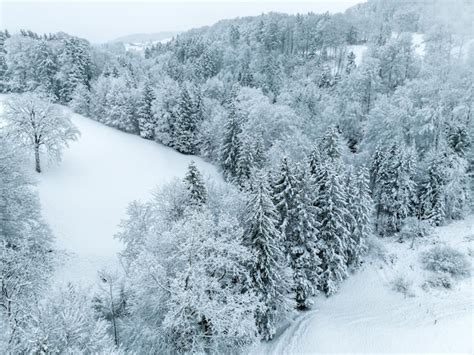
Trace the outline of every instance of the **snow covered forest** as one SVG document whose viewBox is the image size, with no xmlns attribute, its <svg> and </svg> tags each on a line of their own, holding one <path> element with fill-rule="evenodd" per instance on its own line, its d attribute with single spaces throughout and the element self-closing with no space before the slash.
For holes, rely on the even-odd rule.
<svg viewBox="0 0 474 355">
<path fill-rule="evenodd" d="M 472 263 L 474 255 L 474 3 L 469 0 L 369 0 L 338 14 L 274 14 L 222 20 L 211 26 L 188 30 L 167 41 L 146 45 L 144 51 L 129 51 L 121 41 L 95 45 L 65 32 L 41 34 L 25 29 L 17 33 L 0 30 L 0 352 L 8 354 L 191 354 L 359 352 L 472 352 Z M 378 347 L 358 343 L 357 336 L 377 337 Z"/>
</svg>

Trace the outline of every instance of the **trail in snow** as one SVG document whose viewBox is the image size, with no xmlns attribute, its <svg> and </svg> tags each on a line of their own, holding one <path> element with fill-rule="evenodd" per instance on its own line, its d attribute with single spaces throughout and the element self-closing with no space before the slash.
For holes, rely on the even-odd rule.
<svg viewBox="0 0 474 355">
<path fill-rule="evenodd" d="M 65 252 L 66 256 L 55 279 L 60 283 L 73 281 L 88 285 L 96 281 L 97 271 L 103 268 L 112 268 L 118 265 L 117 253 L 121 250 L 121 243 L 113 238 L 117 231 L 119 222 L 126 217 L 126 208 L 131 201 L 137 199 L 148 199 L 153 189 L 175 177 L 183 178 L 190 160 L 194 160 L 204 175 L 219 179 L 219 175 L 213 166 L 196 157 L 183 155 L 154 142 L 148 141 L 134 135 L 124 133 L 74 113 L 71 119 L 81 132 L 81 136 L 77 142 L 73 142 L 64 152 L 63 160 L 57 165 L 45 167 L 43 173 L 39 174 L 38 189 L 45 219 L 51 227 L 57 240 L 57 246 Z"/>
<path fill-rule="evenodd" d="M 431 289 L 426 291 L 420 287 L 429 273 L 420 266 L 420 253 L 430 248 L 435 244 L 447 244 L 467 254 L 472 245 L 472 237 L 474 233 L 474 215 L 465 220 L 453 223 L 448 226 L 437 228 L 433 236 L 413 250 L 409 249 L 409 243 L 400 243 L 389 240 L 383 241 L 390 261 L 386 262 L 376 259 L 366 264 L 364 268 L 346 280 L 343 284 L 339 293 L 329 298 L 322 296 L 315 298 L 315 310 L 302 314 L 273 342 L 262 344 L 253 349 L 253 354 L 350 353 L 473 353 L 473 320 L 472 316 L 473 296 L 472 279 L 459 280 L 452 290 Z M 413 282 L 413 296 L 405 296 L 392 290 L 390 282 L 401 274 Z"/>
</svg>

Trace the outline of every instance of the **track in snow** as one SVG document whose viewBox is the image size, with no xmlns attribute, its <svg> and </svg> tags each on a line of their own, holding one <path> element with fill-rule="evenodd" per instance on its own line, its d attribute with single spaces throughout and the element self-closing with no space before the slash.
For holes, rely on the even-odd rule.
<svg viewBox="0 0 474 355">
<path fill-rule="evenodd" d="M 472 240 L 468 237 L 474 235 L 474 216 L 469 216 L 466 220 L 455 222 L 448 226 L 437 228 L 431 240 L 417 246 L 416 250 L 410 250 L 409 245 L 387 240 L 383 242 L 387 250 L 387 254 L 393 257 L 393 263 L 374 259 L 361 270 L 347 279 L 343 284 L 339 293 L 329 298 L 322 296 L 315 298 L 315 310 L 302 314 L 272 342 L 260 344 L 251 351 L 255 354 L 372 353 L 473 353 L 474 348 L 472 339 L 473 329 L 472 309 L 473 299 L 472 278 L 459 280 L 452 290 L 431 289 L 425 292 L 420 286 L 429 274 L 419 265 L 420 252 L 433 247 L 432 241 L 442 244 L 447 244 L 467 254 L 469 248 L 473 249 Z M 390 282 L 401 274 L 413 281 L 413 297 L 406 297 L 392 290 Z"/>
</svg>

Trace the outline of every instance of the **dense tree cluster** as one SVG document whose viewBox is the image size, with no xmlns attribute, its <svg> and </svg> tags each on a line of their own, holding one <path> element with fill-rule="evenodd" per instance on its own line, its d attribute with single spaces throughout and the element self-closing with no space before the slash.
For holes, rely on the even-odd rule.
<svg viewBox="0 0 474 355">
<path fill-rule="evenodd" d="M 120 45 L 92 46 L 86 41 L 62 33 L 40 36 L 28 30 L 15 35 L 0 31 L 0 91 L 9 92 L 39 91 L 35 96 L 67 104 L 76 111 L 115 128 L 164 144 L 182 153 L 199 155 L 220 167 L 226 183 L 209 183 L 192 163 L 185 177 L 160 187 L 148 202 L 132 202 L 118 236 L 125 246 L 122 253 L 123 275 L 101 274 L 101 288 L 92 301 L 73 286 L 59 293 L 71 334 L 54 326 L 62 307 L 35 301 L 50 274 L 49 252 L 53 249 L 49 231 L 39 217 L 39 204 L 20 176 L 6 146 L 0 150 L 0 201 L 2 269 L 1 321 L 8 325 L 0 344 L 11 342 L 22 352 L 108 352 L 114 347 L 140 353 L 225 353 L 240 350 L 258 339 L 270 340 L 292 309 L 308 310 L 316 294 L 333 295 L 350 272 L 363 264 L 367 237 L 373 233 L 388 237 L 419 220 L 438 226 L 463 216 L 469 204 L 469 192 L 474 185 L 473 112 L 474 49 L 465 50 L 470 34 L 464 30 L 472 19 L 459 0 L 450 5 L 454 22 L 435 15 L 445 6 L 442 1 L 421 1 L 371 0 L 339 14 L 284 15 L 272 14 L 221 21 L 213 26 L 185 32 L 168 43 L 149 46 L 143 55 L 128 52 Z M 15 333 L 17 328 L 33 334 L 28 344 L 23 344 Z M 423 33 L 422 51 L 414 42 L 414 32 Z M 23 272 L 36 280 L 22 287 Z M 84 317 L 74 317 L 78 306 Z M 27 314 L 42 315 L 30 321 Z"/>
</svg>

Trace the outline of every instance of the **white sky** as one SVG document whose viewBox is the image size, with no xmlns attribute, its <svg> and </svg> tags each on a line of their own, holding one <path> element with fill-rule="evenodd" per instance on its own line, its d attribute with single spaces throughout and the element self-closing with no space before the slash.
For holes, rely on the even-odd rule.
<svg viewBox="0 0 474 355">
<path fill-rule="evenodd" d="M 150 33 L 164 31 L 181 31 L 206 25 L 211 25 L 221 19 L 245 16 L 258 15 L 265 12 L 306 13 L 311 11 L 317 13 L 328 11 L 333 12 L 343 11 L 349 7 L 365 0 L 304 0 L 277 2 L 271 0 L 245 1 L 236 2 L 231 0 L 211 1 L 142 1 L 119 1 L 115 0 L 105 1 L 84 0 L 80 1 L 52 1 L 34 0 L 26 1 L 0 0 L 0 28 L 6 28 L 13 33 L 21 29 L 30 29 L 39 33 L 45 33 L 62 31 L 85 38 L 95 43 L 111 40 L 124 35 L 136 33 Z"/>
</svg>

